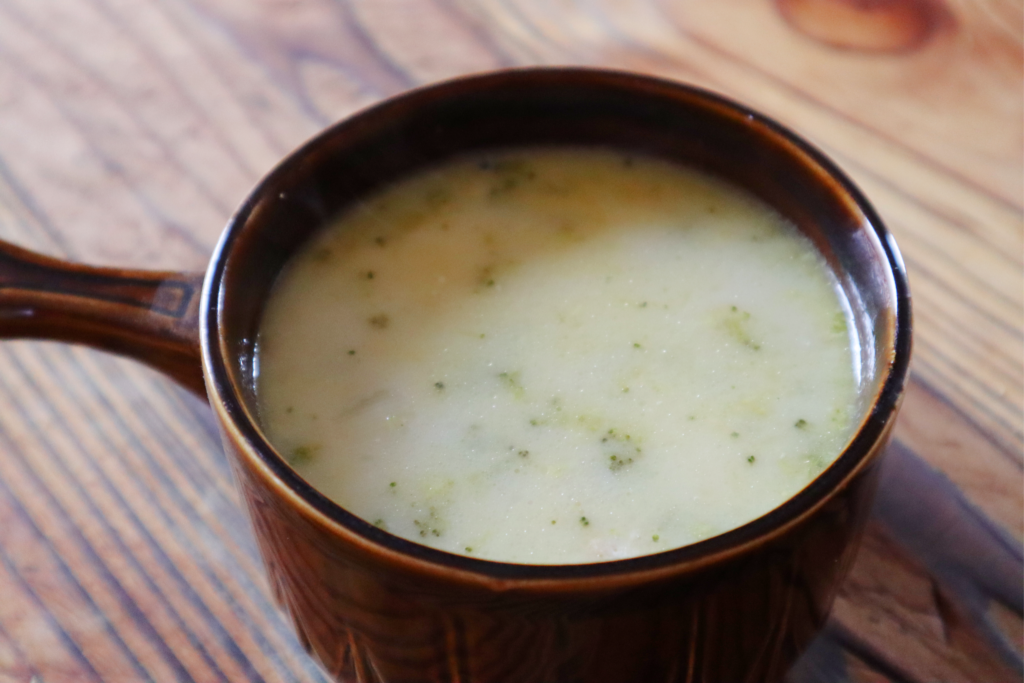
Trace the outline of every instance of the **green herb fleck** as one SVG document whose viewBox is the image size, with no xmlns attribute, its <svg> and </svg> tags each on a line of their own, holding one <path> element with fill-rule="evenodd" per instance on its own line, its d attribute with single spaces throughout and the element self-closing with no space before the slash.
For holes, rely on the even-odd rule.
<svg viewBox="0 0 1024 683">
<path fill-rule="evenodd" d="M 391 483 L 390 481 L 389 487 L 394 488 L 397 486 L 397 483 L 393 481 Z"/>
<path fill-rule="evenodd" d="M 660 537 L 657 533 L 652 536 L 652 540 L 656 542 L 659 541 Z"/>
<path fill-rule="evenodd" d="M 386 522 L 383 519 L 379 518 L 372 523 L 377 527 L 383 530 L 387 530 Z"/>
<path fill-rule="evenodd" d="M 504 386 L 511 391 L 515 399 L 523 399 L 525 395 L 525 390 L 520 381 L 520 372 L 516 371 L 514 372 L 501 372 L 498 376 Z"/>
<path fill-rule="evenodd" d="M 733 438 L 737 438 L 739 437 L 739 433 L 735 431 L 734 431 L 730 433 Z"/>
<path fill-rule="evenodd" d="M 644 302 L 641 302 L 639 306 L 641 308 L 646 308 L 648 304 L 645 300 Z"/>
<path fill-rule="evenodd" d="M 848 325 L 846 317 L 841 310 L 835 314 L 833 322 L 832 329 L 833 333 L 847 333 L 848 329 Z"/>
<path fill-rule="evenodd" d="M 556 520 L 551 520 L 551 524 L 554 525 L 556 524 Z"/>
<path fill-rule="evenodd" d="M 440 518 L 435 507 L 430 507 L 426 521 L 418 520 L 420 519 L 413 520 L 414 525 L 418 528 L 420 537 L 425 537 L 429 535 L 436 537 L 440 537 L 443 533 L 444 523 Z"/>
<path fill-rule="evenodd" d="M 441 531 L 438 529 L 420 521 L 421 520 L 414 520 L 414 524 L 419 530 L 419 535 L 425 538 L 428 534 L 437 537 L 441 537 Z"/>
<path fill-rule="evenodd" d="M 473 552 L 473 548 L 470 546 L 466 546 L 465 548 L 465 552 L 469 553 Z"/>
<path fill-rule="evenodd" d="M 808 424 L 806 420 L 801 418 L 797 420 L 794 424 L 795 427 L 799 429 L 804 429 L 806 428 Z"/>
<path fill-rule="evenodd" d="M 617 455 L 611 455 L 609 458 L 610 462 L 609 467 L 610 471 L 616 472 L 632 464 L 634 461 L 632 457 L 620 457 Z"/>
<path fill-rule="evenodd" d="M 536 179 L 536 173 L 527 162 L 521 159 L 502 159 L 490 164 L 487 169 L 495 172 L 496 176 L 495 183 L 490 187 L 489 195 L 492 199 L 500 197 L 514 190 L 521 184 Z"/>
<path fill-rule="evenodd" d="M 445 389 L 445 385 L 443 382 L 439 381 L 434 383 L 434 387 L 439 391 L 441 391 Z"/>
<path fill-rule="evenodd" d="M 349 350 L 348 351 L 348 355 L 352 356 L 356 354 L 356 350 L 355 349 L 351 349 Z"/>
<path fill-rule="evenodd" d="M 527 450 L 519 450 L 518 453 L 519 456 L 524 458 L 529 456 L 529 451 Z"/>
<path fill-rule="evenodd" d="M 374 279 L 375 275 L 374 271 L 370 270 L 365 272 L 365 278 L 369 280 L 370 280 Z"/>
<path fill-rule="evenodd" d="M 310 445 L 301 445 L 293 448 L 288 459 L 289 464 L 298 465 L 307 463 L 313 460 L 320 450 L 320 445 L 316 444 Z"/>
<path fill-rule="evenodd" d="M 384 314 L 378 314 L 367 319 L 371 326 L 377 329 L 386 329 L 390 324 L 390 319 L 388 315 Z"/>
<path fill-rule="evenodd" d="M 740 310 L 735 306 L 730 306 L 730 312 L 725 314 L 721 321 L 721 326 L 723 330 L 737 342 L 755 351 L 760 350 L 761 344 L 754 339 L 750 329 L 749 322 L 751 315 L 749 312 Z"/>
<path fill-rule="evenodd" d="M 590 523 L 586 516 L 582 516 L 580 519 L 580 522 L 582 526 L 588 526 L 591 524 Z"/>
<path fill-rule="evenodd" d="M 494 265 L 489 265 L 480 269 L 477 276 L 477 283 L 479 287 L 493 288 L 496 284 L 494 274 Z"/>
<path fill-rule="evenodd" d="M 750 464 L 754 464 L 756 460 L 756 459 L 754 455 L 750 455 L 749 457 L 748 455 L 747 462 Z"/>
<path fill-rule="evenodd" d="M 641 348 L 641 344 L 637 342 L 633 342 L 633 347 L 638 349 Z"/>
</svg>

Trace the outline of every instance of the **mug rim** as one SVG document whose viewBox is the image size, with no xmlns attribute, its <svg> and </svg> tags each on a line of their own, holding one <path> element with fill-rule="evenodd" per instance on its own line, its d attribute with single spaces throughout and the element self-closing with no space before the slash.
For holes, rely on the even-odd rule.
<svg viewBox="0 0 1024 683">
<path fill-rule="evenodd" d="M 645 581 L 660 575 L 686 573 L 726 560 L 781 535 L 835 497 L 849 481 L 881 455 L 877 445 L 884 440 L 900 404 L 909 370 L 911 343 L 911 302 L 904 262 L 892 236 L 862 192 L 830 158 L 794 132 L 769 117 L 709 90 L 658 77 L 623 71 L 582 67 L 526 67 L 473 74 L 415 88 L 377 102 L 325 128 L 285 157 L 260 180 L 228 222 L 211 259 L 204 282 L 200 312 L 200 342 L 207 389 L 222 429 L 227 430 L 251 466 L 304 518 L 338 538 L 362 546 L 363 550 L 415 572 L 479 582 L 555 588 L 582 580 L 597 584 Z M 795 494 L 770 511 L 738 527 L 697 542 L 647 555 L 581 564 L 527 564 L 489 560 L 461 555 L 415 543 L 377 528 L 319 492 L 290 466 L 259 429 L 257 417 L 249 411 L 230 370 L 233 359 L 222 330 L 224 306 L 224 278 L 232 249 L 249 217 L 274 187 L 276 180 L 317 154 L 318 150 L 339 131 L 391 109 L 412 106 L 418 99 L 443 97 L 469 86 L 498 87 L 527 79 L 566 81 L 588 79 L 621 89 L 655 91 L 699 101 L 722 115 L 744 120 L 745 125 L 762 127 L 766 133 L 787 146 L 787 153 L 800 155 L 835 184 L 838 193 L 854 205 L 867 223 L 862 227 L 886 262 L 887 285 L 895 308 L 891 333 L 882 348 L 892 350 L 886 374 L 865 406 L 861 422 L 838 457 Z"/>
</svg>

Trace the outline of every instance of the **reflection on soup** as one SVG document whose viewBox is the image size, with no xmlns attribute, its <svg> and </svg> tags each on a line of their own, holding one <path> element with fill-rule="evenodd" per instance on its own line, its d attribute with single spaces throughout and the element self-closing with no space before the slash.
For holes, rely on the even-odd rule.
<svg viewBox="0 0 1024 683">
<path fill-rule="evenodd" d="M 260 332 L 258 388 L 262 425 L 273 444 L 311 484 L 354 514 L 396 535 L 451 552 L 520 564 L 587 563 L 660 552 L 722 533 L 763 515 L 799 491 L 841 452 L 858 420 L 856 348 L 847 306 L 821 256 L 806 238 L 764 205 L 727 184 L 665 162 L 610 151 L 560 149 L 494 153 L 451 162 L 393 186 L 350 209 L 294 258 L 274 288 Z"/>
</svg>

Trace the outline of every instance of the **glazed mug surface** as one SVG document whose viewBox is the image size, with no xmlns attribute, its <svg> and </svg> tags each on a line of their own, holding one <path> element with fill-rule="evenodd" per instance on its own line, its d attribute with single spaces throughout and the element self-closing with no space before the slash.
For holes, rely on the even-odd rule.
<svg viewBox="0 0 1024 683">
<path fill-rule="evenodd" d="M 9 245 L 0 246 L 0 335 L 79 342 L 148 362 L 210 401 L 251 519 L 275 596 L 290 616 L 304 645 L 338 680 L 365 683 L 654 683 L 674 681 L 778 681 L 825 620 L 838 586 L 852 561 L 876 485 L 881 456 L 903 395 L 910 355 L 910 299 L 899 251 L 874 211 L 853 184 L 821 153 L 764 116 L 699 89 L 633 74 L 581 69 L 523 69 L 473 76 L 401 94 L 333 126 L 288 157 L 259 184 L 228 224 L 205 276 L 92 268 L 43 257 Z M 294 472 L 260 430 L 255 392 L 257 333 L 264 303 L 282 266 L 320 227 L 369 193 L 432 164 L 476 150 L 545 145 L 599 146 L 654 155 L 720 176 L 760 197 L 805 233 L 823 254 L 851 305 L 865 378 L 863 421 L 839 458 L 804 489 L 772 512 L 729 532 L 691 545 L 644 557 L 582 565 L 544 566 L 493 562 L 445 553 L 390 535 L 329 501 Z"/>
</svg>

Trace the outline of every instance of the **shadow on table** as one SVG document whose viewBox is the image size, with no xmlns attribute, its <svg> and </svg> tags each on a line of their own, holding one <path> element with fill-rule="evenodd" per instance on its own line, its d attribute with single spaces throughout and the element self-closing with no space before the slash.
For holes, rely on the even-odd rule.
<svg viewBox="0 0 1024 683">
<path fill-rule="evenodd" d="M 904 445 L 894 441 L 884 462 L 880 485 L 862 548 L 827 625 L 786 678 L 787 683 L 829 683 L 864 680 L 879 681 L 879 675 L 895 683 L 929 683 L 934 680 L 1020 681 L 1024 673 L 1019 627 L 1024 608 L 1024 552 L 1021 544 L 969 502 L 956 485 Z M 886 601 L 899 602 L 902 577 L 895 576 L 901 570 L 917 571 L 916 582 L 930 589 L 930 612 L 914 614 L 920 621 L 893 624 L 897 612 L 886 610 Z M 880 545 L 896 558 L 893 586 L 884 586 L 890 558 L 876 551 Z M 849 626 L 865 611 L 868 623 L 878 625 L 874 635 Z M 1010 615 L 1012 636 L 1005 634 L 993 617 L 993 610 Z M 880 573 L 883 585 L 869 585 Z M 852 602 L 856 609 L 844 608 L 843 601 Z"/>
</svg>

